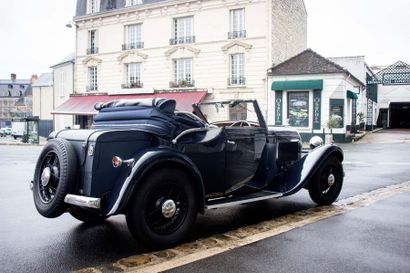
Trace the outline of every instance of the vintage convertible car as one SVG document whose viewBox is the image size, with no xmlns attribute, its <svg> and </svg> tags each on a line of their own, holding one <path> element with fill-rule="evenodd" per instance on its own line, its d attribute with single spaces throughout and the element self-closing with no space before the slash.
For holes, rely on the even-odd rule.
<svg viewBox="0 0 410 273">
<path fill-rule="evenodd" d="M 176 101 L 166 99 L 140 100 L 119 100 L 96 105 L 97 113 L 91 130 L 64 130 L 53 132 L 39 157 L 31 184 L 36 208 L 41 215 L 52 218 L 67 212 L 83 222 L 98 223 L 113 215 L 125 214 L 129 229 L 140 241 L 155 247 L 166 247 L 177 243 L 185 236 L 195 222 L 197 213 L 203 213 L 208 209 L 234 205 L 290 195 L 304 188 L 308 190 L 313 201 L 320 205 L 328 205 L 336 200 L 342 187 L 344 173 L 342 165 L 343 153 L 337 145 L 323 145 L 317 140 L 309 152 L 303 152 L 299 133 L 289 128 L 268 128 L 256 100 L 238 100 L 193 104 L 194 113 L 175 111 Z M 213 120 L 208 120 L 204 113 L 212 113 Z"/>
</svg>

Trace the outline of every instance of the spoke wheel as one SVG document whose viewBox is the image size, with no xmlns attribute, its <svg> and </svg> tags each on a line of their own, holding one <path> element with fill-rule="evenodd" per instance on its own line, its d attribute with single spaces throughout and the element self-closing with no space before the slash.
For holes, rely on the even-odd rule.
<svg viewBox="0 0 410 273">
<path fill-rule="evenodd" d="M 175 244 L 184 238 L 195 221 L 197 212 L 197 208 L 195 192 L 191 181 L 188 175 L 180 170 L 164 168 L 159 171 L 152 174 L 144 181 L 132 200 L 133 204 L 127 216 L 127 223 L 131 233 L 135 236 L 142 242 L 155 248 L 168 247 Z"/>
<path fill-rule="evenodd" d="M 75 185 L 76 170 L 77 164 L 77 160 L 74 149 L 69 142 L 63 139 L 51 139 L 44 147 L 37 161 L 33 182 L 33 197 L 36 208 L 40 214 L 46 217 L 53 218 L 58 216 L 65 212 L 66 208 L 66 204 L 64 202 L 64 198 L 67 193 L 73 192 Z"/>
<path fill-rule="evenodd" d="M 342 188 L 343 180 L 343 168 L 341 163 L 339 159 L 335 157 L 331 157 L 323 164 L 310 182 L 308 190 L 311 197 L 313 201 L 319 205 L 329 205 L 335 201 L 339 195 Z"/>
</svg>

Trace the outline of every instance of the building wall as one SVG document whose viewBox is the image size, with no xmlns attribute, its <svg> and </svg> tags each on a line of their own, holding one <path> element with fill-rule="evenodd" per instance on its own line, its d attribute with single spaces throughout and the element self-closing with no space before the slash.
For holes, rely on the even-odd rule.
<svg viewBox="0 0 410 273">
<path fill-rule="evenodd" d="M 52 120 L 54 116 L 50 115 L 53 108 L 53 86 L 44 86 L 40 87 L 38 86 L 34 86 L 32 87 L 33 91 L 33 116 L 38 116 L 40 120 Z"/>
<path fill-rule="evenodd" d="M 193 57 L 193 78 L 195 82 L 195 88 L 209 91 L 208 99 L 257 98 L 263 111 L 267 112 L 266 87 L 266 69 L 271 66 L 272 60 L 279 61 L 287 58 L 306 48 L 306 13 L 303 1 L 275 0 L 236 1 L 232 0 L 220 1 L 172 1 L 134 7 L 130 9 L 114 11 L 100 15 L 93 15 L 74 18 L 79 27 L 77 31 L 76 82 L 75 92 L 85 93 L 88 82 L 88 66 L 98 66 L 98 92 L 115 93 L 146 93 L 154 90 L 169 90 L 169 82 L 173 80 L 173 58 Z M 169 39 L 173 37 L 173 17 L 194 16 L 193 26 L 196 43 L 170 46 Z M 135 23 L 143 23 L 142 35 L 144 44 L 143 50 L 122 51 L 121 46 L 124 42 L 124 26 Z M 227 81 L 230 76 L 229 54 L 244 53 L 246 86 L 228 86 Z M 121 84 L 124 83 L 125 65 L 129 62 L 142 62 L 142 80 L 144 87 L 140 89 L 121 89 Z M 246 38 L 236 39 L 227 39 L 230 23 L 230 9 L 245 8 L 245 22 Z M 98 30 L 97 39 L 98 54 L 86 55 L 88 44 L 88 31 L 94 29 Z"/>
<path fill-rule="evenodd" d="M 53 71 L 54 93 L 55 93 L 54 100 L 54 105 L 53 109 L 57 107 L 69 99 L 70 95 L 74 92 L 74 64 L 70 62 L 53 67 Z M 62 129 L 66 127 L 73 127 L 73 115 L 62 115 L 54 115 L 54 130 L 58 130 Z"/>
<path fill-rule="evenodd" d="M 303 0 L 272 0 L 271 15 L 271 59 L 273 64 L 278 64 L 301 52 L 307 48 L 307 14 Z"/>
</svg>

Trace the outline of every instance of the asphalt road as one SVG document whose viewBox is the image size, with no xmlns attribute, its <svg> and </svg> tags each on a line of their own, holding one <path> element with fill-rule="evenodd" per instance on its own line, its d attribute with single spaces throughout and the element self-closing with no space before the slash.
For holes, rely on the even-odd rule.
<svg viewBox="0 0 410 273">
<path fill-rule="evenodd" d="M 28 186 L 34 170 L 34 164 L 42 147 L 36 146 L 16 146 L 0 145 L 0 183 L 2 190 L 0 194 L 0 255 L 0 272 L 64 272 L 112 262 L 144 251 L 128 232 L 123 216 L 112 217 L 104 224 L 97 226 L 88 226 L 79 222 L 67 214 L 55 219 L 46 219 L 39 215 L 35 209 Z M 402 219 L 403 233 L 408 232 L 409 223 L 403 219 L 410 218 L 407 210 L 400 210 L 380 218 L 372 206 L 346 215 L 333 218 L 302 229 L 301 234 L 294 234 L 294 231 L 236 250 L 245 252 L 236 254 L 230 260 L 217 257 L 222 264 L 219 271 L 237 272 L 252 268 L 254 272 L 273 271 L 266 268 L 256 267 L 256 258 L 254 267 L 227 267 L 232 263 L 245 266 L 241 263 L 235 262 L 235 258 L 245 260 L 246 253 L 263 253 L 269 254 L 267 249 L 273 246 L 275 258 L 272 263 L 267 262 L 265 266 L 281 266 L 289 259 L 281 249 L 292 250 L 289 242 L 299 242 L 292 247 L 301 255 L 309 251 L 310 241 L 315 242 L 313 246 L 317 251 L 322 247 L 328 251 L 322 250 L 301 260 L 302 256 L 296 255 L 288 271 L 298 271 L 315 258 L 319 263 L 329 255 L 328 259 L 351 259 L 349 251 L 336 253 L 332 256 L 332 241 L 341 240 L 343 234 L 354 236 L 349 233 L 349 224 L 354 228 L 361 223 L 353 214 L 358 214 L 359 219 L 364 213 L 369 222 L 375 221 L 368 229 L 363 225 L 363 232 L 368 232 L 379 226 L 375 220 L 385 223 L 385 228 L 377 230 L 389 238 L 388 220 L 395 221 Z M 341 194 L 341 198 L 352 196 L 388 185 L 410 180 L 410 132 L 398 132 L 373 134 L 370 143 L 345 144 L 341 145 L 345 152 L 345 184 Z M 199 217 L 193 233 L 189 240 L 227 231 L 235 228 L 288 214 L 315 206 L 305 190 L 290 197 L 231 208 L 212 210 Z M 406 198 L 387 200 L 377 204 L 384 213 L 393 205 L 408 205 Z M 401 248 L 408 254 L 409 248 L 393 242 L 384 246 L 390 249 Z M 179 268 L 174 272 L 189 272 L 189 266 L 208 266 L 200 264 L 208 259 L 185 267 Z M 354 250 L 360 246 L 361 240 L 352 240 L 346 250 Z M 260 246 L 256 252 L 244 249 Z M 306 248 L 298 245 L 300 240 L 305 241 Z M 339 271 L 324 267 L 317 270 Z M 398 270 L 402 264 L 397 260 Z M 366 270 L 357 263 L 357 268 Z M 342 217 L 352 217 L 353 220 L 346 219 Z M 335 262 L 329 265 L 339 264 Z"/>
</svg>

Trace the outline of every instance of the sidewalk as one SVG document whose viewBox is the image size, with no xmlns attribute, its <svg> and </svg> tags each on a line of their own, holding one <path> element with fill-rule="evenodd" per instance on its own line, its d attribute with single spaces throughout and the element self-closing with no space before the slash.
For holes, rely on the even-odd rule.
<svg viewBox="0 0 410 273">
<path fill-rule="evenodd" d="M 47 140 L 46 138 L 40 137 L 39 142 L 39 144 L 27 143 L 23 143 L 21 138 L 15 139 L 13 137 L 9 136 L 5 137 L 1 137 L 0 140 L 0 145 L 25 145 L 34 146 L 32 145 L 42 146 L 46 144 Z"/>
</svg>

